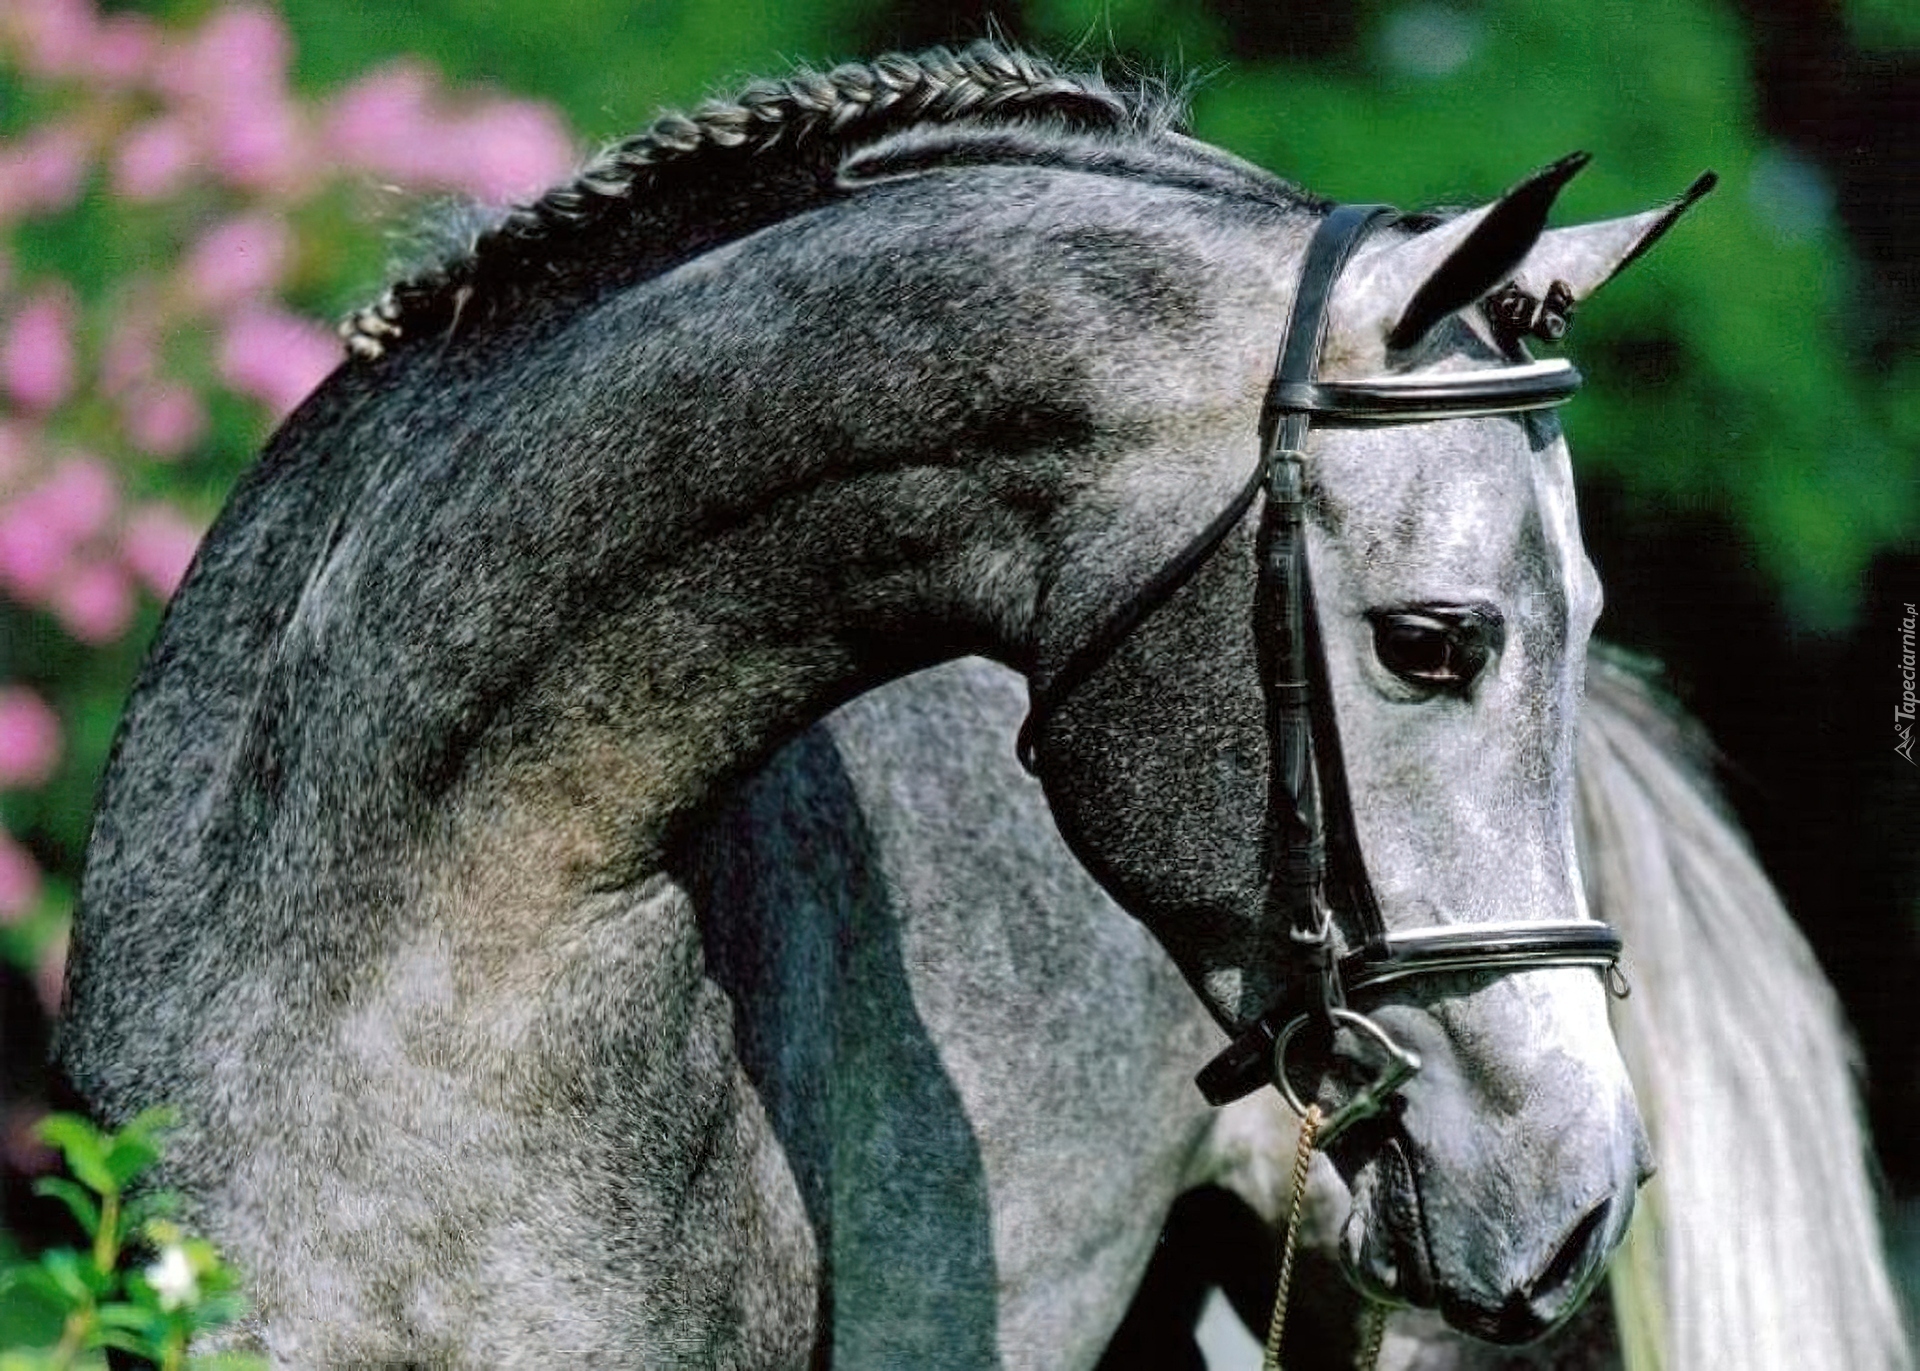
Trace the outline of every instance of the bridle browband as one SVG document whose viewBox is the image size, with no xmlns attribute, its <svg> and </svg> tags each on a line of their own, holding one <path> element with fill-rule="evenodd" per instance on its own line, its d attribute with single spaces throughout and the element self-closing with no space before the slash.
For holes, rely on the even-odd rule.
<svg viewBox="0 0 1920 1371">
<path fill-rule="evenodd" d="M 1272 1081 L 1301 1113 L 1305 1107 L 1288 1079 L 1287 1050 L 1302 1027 L 1314 1026 L 1329 1057 L 1332 1029 L 1344 1025 L 1370 1040 L 1386 1060 L 1363 1086 L 1319 1128 L 1323 1143 L 1383 1103 L 1420 1066 L 1417 1056 L 1393 1041 L 1375 1021 L 1346 1007 L 1349 996 L 1413 978 L 1458 973 L 1501 974 L 1551 967 L 1597 967 L 1618 985 L 1619 935 L 1602 923 L 1582 921 L 1501 922 L 1390 932 L 1385 928 L 1358 843 L 1309 574 L 1305 536 L 1305 447 L 1311 424 L 1384 425 L 1512 413 L 1557 406 L 1581 384 L 1578 371 L 1564 361 L 1526 362 L 1466 372 L 1329 382 L 1317 378 L 1334 287 L 1360 241 L 1398 216 L 1389 206 L 1337 206 L 1321 221 L 1309 243 L 1261 419 L 1261 462 L 1230 504 L 1069 655 L 1033 696 L 1017 747 L 1023 765 L 1034 770 L 1036 742 L 1053 712 L 1205 562 L 1264 493 L 1259 531 L 1255 630 L 1270 746 L 1266 899 L 1268 916 L 1285 924 L 1296 956 L 1280 994 L 1198 1074 L 1197 1084 L 1211 1104 L 1224 1104 Z M 1358 936 L 1355 950 L 1335 956 L 1336 915 Z"/>
</svg>

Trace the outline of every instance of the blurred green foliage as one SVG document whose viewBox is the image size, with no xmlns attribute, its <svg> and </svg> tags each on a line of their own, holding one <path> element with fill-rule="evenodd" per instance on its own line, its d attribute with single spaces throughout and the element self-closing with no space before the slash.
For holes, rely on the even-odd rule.
<svg viewBox="0 0 1920 1371">
<path fill-rule="evenodd" d="M 1640 499 L 1660 506 L 1704 507 L 1730 515 L 1805 627 L 1835 629 L 1854 613 L 1860 576 L 1870 556 L 1914 530 L 1915 462 L 1890 413 L 1912 393 L 1863 374 L 1852 319 L 1853 266 L 1817 171 L 1756 133 L 1740 29 L 1724 9 L 1699 3 L 1544 5 L 1507 2 L 1470 11 L 1417 5 L 1383 12 L 1366 41 L 1369 59 L 1360 70 L 1333 72 L 1272 68 L 1231 77 L 1201 95 L 1197 123 L 1218 140 L 1337 196 L 1432 204 L 1483 196 L 1526 168 L 1581 146 L 1596 153 L 1594 167 L 1571 187 L 1559 211 L 1563 221 L 1625 213 L 1679 192 L 1704 167 L 1720 172 L 1721 188 L 1586 311 L 1571 344 L 1592 385 L 1566 417 L 1583 473 L 1606 472 Z"/>
<path fill-rule="evenodd" d="M 282 9 L 297 36 L 301 55 L 299 79 L 312 90 L 342 83 L 378 61 L 404 51 L 429 56 L 456 82 L 492 82 L 515 93 L 539 95 L 560 105 L 584 137 L 603 140 L 630 133 L 662 105 L 681 106 L 744 79 L 784 69 L 796 60 L 829 61 L 845 55 L 857 31 L 863 0 L 570 0 L 562 6 L 515 0 L 442 0 L 390 5 L 343 5 L 334 0 L 283 0 Z"/>
</svg>

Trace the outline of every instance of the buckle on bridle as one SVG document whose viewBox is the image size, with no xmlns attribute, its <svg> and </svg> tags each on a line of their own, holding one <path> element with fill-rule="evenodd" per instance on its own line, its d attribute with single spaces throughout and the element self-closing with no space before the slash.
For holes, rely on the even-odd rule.
<svg viewBox="0 0 1920 1371">
<path fill-rule="evenodd" d="M 1288 931 L 1293 950 L 1293 964 L 1299 968 L 1300 977 L 1313 988 L 1303 997 L 1308 1001 L 1305 1017 L 1313 1017 L 1331 1029 L 1333 1012 L 1345 1008 L 1345 997 L 1339 962 L 1334 951 L 1333 912 L 1318 886 L 1319 856 L 1317 850 L 1313 853 L 1311 893 L 1308 897 L 1313 923 L 1305 927 L 1295 926 Z"/>
<path fill-rule="evenodd" d="M 1363 1014 L 1334 1006 L 1326 1011 L 1327 1021 L 1336 1029 L 1343 1024 L 1353 1028 L 1380 1050 L 1383 1059 L 1371 1080 L 1363 1084 L 1340 1108 L 1325 1116 L 1319 1126 L 1317 1140 L 1320 1145 L 1328 1144 L 1349 1126 L 1384 1110 L 1387 1100 L 1422 1067 L 1418 1053 L 1397 1043 L 1377 1022 Z M 1297 1016 L 1281 1032 L 1274 1043 L 1272 1068 L 1275 1085 L 1294 1112 L 1305 1118 L 1309 1104 L 1298 1096 L 1287 1074 L 1287 1051 L 1301 1028 L 1317 1018 L 1310 1013 Z"/>
</svg>

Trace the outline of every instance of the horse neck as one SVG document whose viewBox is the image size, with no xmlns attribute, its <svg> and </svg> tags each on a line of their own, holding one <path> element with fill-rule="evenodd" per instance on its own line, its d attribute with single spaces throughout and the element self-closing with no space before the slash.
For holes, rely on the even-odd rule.
<svg viewBox="0 0 1920 1371">
<path fill-rule="evenodd" d="M 530 908 L 578 891 L 626 887 L 658 869 L 724 789 L 804 726 L 871 685 L 942 658 L 980 652 L 1024 671 L 1179 544 L 1245 476 L 1240 462 L 1268 368 L 1275 290 L 1263 276 L 1221 273 L 1228 232 L 1211 198 L 1096 176 L 979 168 L 963 178 L 903 180 L 769 228 L 573 312 L 414 347 L 336 381 L 314 409 L 334 419 L 283 441 L 278 466 L 343 464 L 362 474 L 334 501 L 336 527 L 277 637 L 239 759 L 269 803 L 231 813 L 275 812 L 283 838 L 260 858 L 264 869 L 304 872 L 386 852 L 409 879 L 445 884 L 466 909 Z M 310 525 L 316 516 L 289 499 L 283 521 Z M 1264 234 L 1274 215 L 1259 207 L 1250 232 Z M 1248 261 L 1273 247 L 1250 237 Z"/>
<path fill-rule="evenodd" d="M 480 868 L 489 852 L 597 884 L 653 867 L 676 825 L 808 723 L 870 686 L 936 660 L 979 651 L 1020 667 L 1067 464 L 1044 453 L 1072 444 L 1074 423 L 962 364 L 928 375 L 929 354 L 968 356 L 964 338 L 849 358 L 797 316 L 769 318 L 767 282 L 740 284 L 748 302 L 729 301 L 728 265 L 716 263 L 607 301 L 544 342 L 531 366 L 482 355 L 391 387 L 366 425 L 406 459 L 361 492 L 282 638 L 282 676 L 317 695 L 300 710 L 316 770 L 312 821 L 390 823 L 361 797 L 392 793 L 417 816 L 429 813 L 451 865 Z M 346 764 L 313 748 L 342 734 L 365 736 Z"/>
<path fill-rule="evenodd" d="M 584 813 L 604 820 L 582 858 L 603 874 L 655 863 L 682 819 L 703 814 L 717 794 L 828 710 L 874 685 L 930 663 L 974 651 L 1020 662 L 1042 557 L 1031 530 L 1004 515 L 994 463 L 937 471 L 928 453 L 868 462 L 792 429 L 781 485 L 743 497 L 728 489 L 733 468 L 761 455 L 712 453 L 630 524 L 610 549 L 585 550 L 542 586 L 556 631 L 545 635 L 509 710 L 514 720 L 498 737 L 476 739 L 471 772 L 454 799 L 484 834 L 508 811 L 524 817 L 516 847 L 587 837 L 561 816 Z M 524 602 L 510 610 L 510 632 L 528 621 Z M 581 599 L 591 604 L 583 619 L 567 607 Z"/>
</svg>

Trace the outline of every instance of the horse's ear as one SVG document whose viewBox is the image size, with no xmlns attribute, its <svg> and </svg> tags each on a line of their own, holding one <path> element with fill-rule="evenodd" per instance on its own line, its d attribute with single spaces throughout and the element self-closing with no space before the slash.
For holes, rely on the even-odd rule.
<svg viewBox="0 0 1920 1371">
<path fill-rule="evenodd" d="M 1514 273 L 1511 284 L 1533 300 L 1564 299 L 1570 307 L 1589 296 L 1659 239 L 1685 211 L 1715 187 L 1718 177 L 1709 171 L 1695 180 L 1682 195 L 1655 209 L 1638 215 L 1543 232 Z"/>
<path fill-rule="evenodd" d="M 1346 275 L 1334 312 L 1328 347 L 1328 364 L 1342 368 L 1377 369 L 1391 352 L 1415 347 L 1439 322 L 1491 295 L 1510 312 L 1527 305 L 1528 317 L 1520 331 L 1547 332 L 1543 312 L 1557 310 L 1561 326 L 1568 311 L 1652 243 L 1715 183 L 1711 173 L 1701 178 L 1681 197 L 1646 214 L 1562 230 L 1544 231 L 1546 217 L 1559 192 L 1591 159 L 1577 152 L 1534 173 L 1496 201 L 1408 237 L 1383 235 L 1377 246 L 1364 247 Z"/>
<path fill-rule="evenodd" d="M 1591 160 L 1586 153 L 1575 153 L 1533 174 L 1491 204 L 1456 216 L 1413 236 L 1383 235 L 1362 249 L 1344 276 L 1330 323 L 1327 361 L 1334 366 L 1378 369 L 1388 351 L 1412 347 L 1433 326 L 1510 278 L 1541 234 L 1548 213 L 1561 188 Z"/>
<path fill-rule="evenodd" d="M 1532 174 L 1489 206 L 1460 217 L 1466 224 L 1458 230 L 1451 223 L 1435 231 L 1443 240 L 1420 255 L 1431 261 L 1443 247 L 1446 254 L 1421 278 L 1385 340 L 1388 350 L 1414 347 L 1437 323 L 1476 301 L 1497 286 L 1519 266 L 1540 237 L 1553 202 L 1566 183 L 1590 162 L 1590 154 L 1578 151 Z"/>
</svg>

